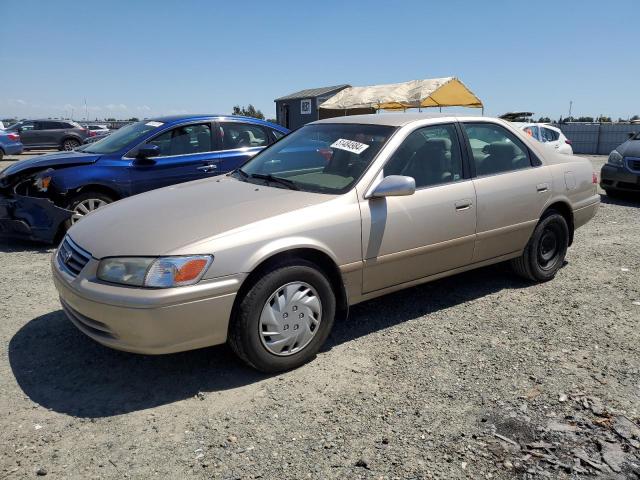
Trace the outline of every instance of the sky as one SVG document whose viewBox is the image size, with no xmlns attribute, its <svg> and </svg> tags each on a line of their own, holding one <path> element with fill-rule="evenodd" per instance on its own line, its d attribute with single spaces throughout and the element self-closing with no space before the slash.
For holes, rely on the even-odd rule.
<svg viewBox="0 0 640 480">
<path fill-rule="evenodd" d="M 407 0 L 403 1 L 236 1 L 179 0 L 132 1 L 108 0 L 97 2 L 56 0 L 0 1 L 0 118 L 70 117 L 83 120 L 88 109 L 89 119 L 113 117 L 120 119 L 182 113 L 230 113 L 234 105 L 253 104 L 268 117 L 275 117 L 275 98 L 303 89 L 346 83 L 358 86 L 456 75 L 485 103 L 485 115 L 498 115 L 507 111 L 524 110 L 555 119 L 569 114 L 569 101 L 573 101 L 572 115 L 624 117 L 640 113 L 640 62 L 635 41 L 640 15 L 640 0 L 524 1 Z M 469 109 L 443 109 L 454 112 L 478 113 Z"/>
</svg>

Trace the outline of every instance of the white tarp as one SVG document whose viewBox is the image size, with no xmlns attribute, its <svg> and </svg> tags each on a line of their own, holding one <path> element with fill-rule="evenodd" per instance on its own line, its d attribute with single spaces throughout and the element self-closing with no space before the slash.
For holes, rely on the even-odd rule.
<svg viewBox="0 0 640 480">
<path fill-rule="evenodd" d="M 462 82 L 455 77 L 445 77 L 433 79 L 417 80 L 400 83 L 358 87 L 350 87 L 342 90 L 319 106 L 322 109 L 347 110 L 351 109 L 372 108 L 377 110 L 417 108 L 424 107 L 459 106 L 482 108 L 483 104 Z"/>
</svg>

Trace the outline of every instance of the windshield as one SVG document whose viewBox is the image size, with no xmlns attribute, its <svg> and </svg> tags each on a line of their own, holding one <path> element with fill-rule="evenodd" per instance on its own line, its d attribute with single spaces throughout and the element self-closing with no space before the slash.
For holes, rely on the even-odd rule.
<svg viewBox="0 0 640 480">
<path fill-rule="evenodd" d="M 132 142 L 164 124 L 160 122 L 150 121 L 143 121 L 126 125 L 103 139 L 87 145 L 76 150 L 87 153 L 104 154 L 108 154 L 116 152 L 124 148 Z"/>
<path fill-rule="evenodd" d="M 285 137 L 247 162 L 234 174 L 236 178 L 247 181 L 256 181 L 282 187 L 288 184 L 298 190 L 337 194 L 346 193 L 365 171 L 394 131 L 395 127 L 376 125 L 344 124 L 316 124 L 305 126 Z"/>
</svg>

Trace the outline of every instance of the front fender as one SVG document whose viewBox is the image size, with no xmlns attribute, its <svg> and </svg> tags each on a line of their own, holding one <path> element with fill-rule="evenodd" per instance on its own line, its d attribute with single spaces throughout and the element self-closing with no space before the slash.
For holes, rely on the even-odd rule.
<svg viewBox="0 0 640 480">
<path fill-rule="evenodd" d="M 275 239 L 265 244 L 248 257 L 243 267 L 242 271 L 247 273 L 252 271 L 265 261 L 274 256 L 280 253 L 296 249 L 310 249 L 319 251 L 325 254 L 338 266 L 338 261 L 331 249 L 325 244 L 315 239 L 300 236 Z"/>
</svg>

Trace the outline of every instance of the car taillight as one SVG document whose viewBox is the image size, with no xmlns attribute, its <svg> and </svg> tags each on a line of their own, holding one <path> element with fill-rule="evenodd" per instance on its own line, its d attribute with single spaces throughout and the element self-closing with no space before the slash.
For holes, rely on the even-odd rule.
<svg viewBox="0 0 640 480">
<path fill-rule="evenodd" d="M 592 184 L 597 184 L 598 182 L 598 177 L 596 172 L 592 172 Z"/>
<path fill-rule="evenodd" d="M 18 141 L 20 140 L 20 136 L 18 134 L 14 133 L 9 133 L 7 136 L 10 141 Z"/>
<path fill-rule="evenodd" d="M 97 134 L 96 132 L 92 130 L 88 130 L 88 136 L 91 137 L 96 136 Z"/>
<path fill-rule="evenodd" d="M 565 139 L 565 143 L 569 145 L 572 145 L 572 141 L 568 139 Z"/>
</svg>

